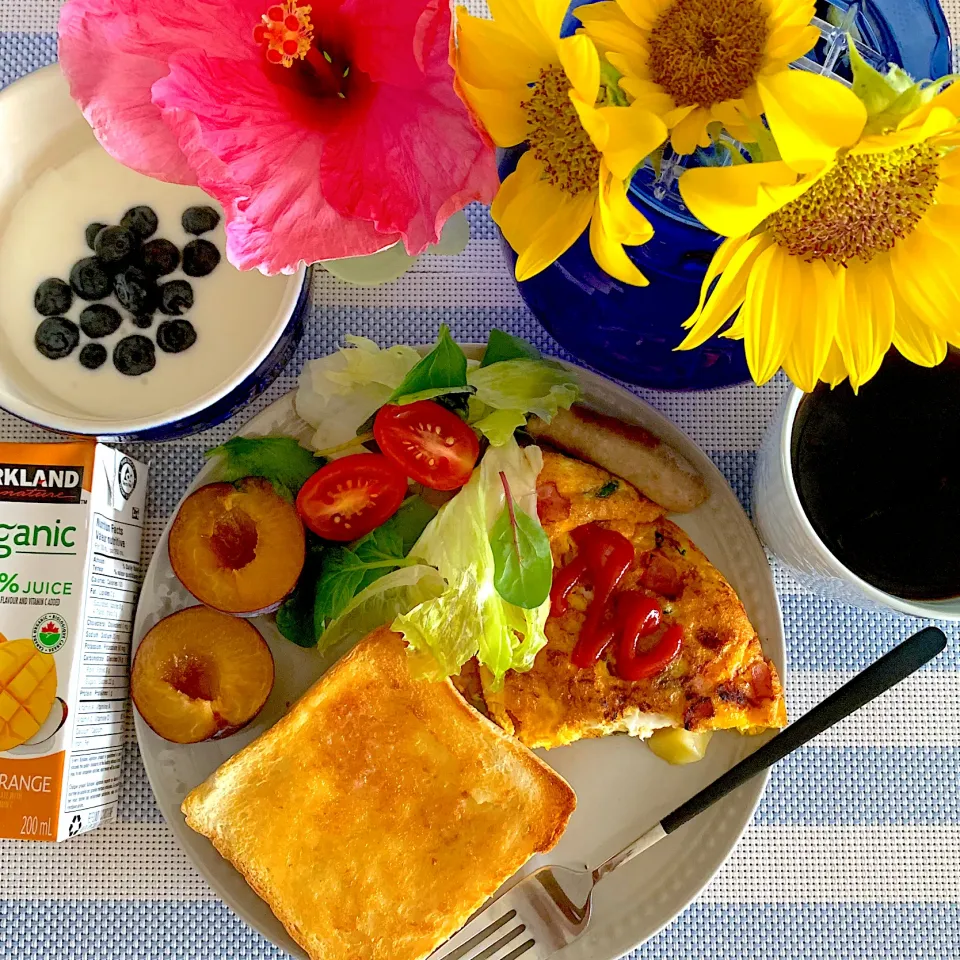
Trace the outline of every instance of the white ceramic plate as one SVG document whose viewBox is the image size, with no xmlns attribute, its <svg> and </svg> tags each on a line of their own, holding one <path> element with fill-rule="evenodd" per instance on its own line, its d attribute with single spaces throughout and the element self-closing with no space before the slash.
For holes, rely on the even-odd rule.
<svg viewBox="0 0 960 960">
<path fill-rule="evenodd" d="M 757 747 L 764 741 L 721 732 L 713 737 L 705 760 L 686 767 L 670 767 L 651 753 L 645 745 L 625 736 L 578 742 L 540 755 L 566 778 L 577 792 L 578 806 L 565 835 L 550 856 L 550 861 L 594 865 L 604 860 Z M 758 777 L 601 883 L 596 890 L 594 917 L 586 935 L 564 953 L 565 960 L 616 960 L 673 920 L 698 895 L 736 845 L 766 787 L 767 775 Z M 265 904 L 205 838 L 188 829 L 179 808 L 183 797 L 223 762 L 271 726 L 330 663 L 314 651 L 302 649 L 282 638 L 269 617 L 254 621 L 268 641 L 276 661 L 276 685 L 262 713 L 247 729 L 221 742 L 177 746 L 160 738 L 136 715 L 136 730 L 145 766 L 161 810 L 190 858 L 215 891 L 249 924 L 294 958 L 306 957 Z M 629 392 L 591 373 L 577 368 L 586 400 L 599 410 L 642 425 L 672 445 L 700 470 L 711 492 L 708 501 L 692 513 L 675 518 L 737 590 L 770 656 L 783 675 L 784 643 L 782 619 L 769 565 L 751 524 L 726 481 L 706 455 L 673 424 Z M 173 576 L 167 553 L 168 525 L 146 575 L 135 625 L 134 646 L 160 618 L 195 602 Z M 310 432 L 294 413 L 292 393 L 268 408 L 244 427 L 242 435 L 288 433 L 302 438 Z M 210 465 L 200 473 L 187 493 L 213 478 Z"/>
</svg>

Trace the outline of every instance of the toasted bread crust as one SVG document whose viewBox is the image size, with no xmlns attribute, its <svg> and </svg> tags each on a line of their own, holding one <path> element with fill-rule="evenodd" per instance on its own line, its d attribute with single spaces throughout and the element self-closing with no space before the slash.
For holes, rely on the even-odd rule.
<svg viewBox="0 0 960 960">
<path fill-rule="evenodd" d="M 451 684 L 412 680 L 401 638 L 381 627 L 349 653 L 270 730 L 231 759 L 185 798 L 182 807 L 189 827 L 206 836 L 239 871 L 313 960 L 420 960 L 451 935 L 486 898 L 532 856 L 555 846 L 577 802 L 570 786 L 545 763 L 468 705 Z"/>
</svg>

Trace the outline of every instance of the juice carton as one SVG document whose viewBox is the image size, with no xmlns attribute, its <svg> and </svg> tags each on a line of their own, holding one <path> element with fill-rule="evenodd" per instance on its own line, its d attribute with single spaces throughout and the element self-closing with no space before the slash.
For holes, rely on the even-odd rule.
<svg viewBox="0 0 960 960">
<path fill-rule="evenodd" d="M 147 468 L 111 448 L 89 441 L 61 443 L 0 443 L 0 837 L 60 841 L 116 818 L 122 761 L 130 638 L 140 579 L 140 551 Z"/>
</svg>

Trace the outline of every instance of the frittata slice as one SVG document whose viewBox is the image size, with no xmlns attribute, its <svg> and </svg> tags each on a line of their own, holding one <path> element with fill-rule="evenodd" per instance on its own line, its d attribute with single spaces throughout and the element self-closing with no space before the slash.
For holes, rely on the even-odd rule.
<svg viewBox="0 0 960 960">
<path fill-rule="evenodd" d="M 579 669 L 571 660 L 592 593 L 589 587 L 579 586 L 570 594 L 567 612 L 549 619 L 546 628 L 548 642 L 528 673 L 508 672 L 502 688 L 496 690 L 491 675 L 481 670 L 484 699 L 492 719 L 531 748 L 552 748 L 584 738 L 623 732 L 644 739 L 658 728 L 673 727 L 696 731 L 732 729 L 748 734 L 786 725 L 786 713 L 782 685 L 775 666 L 765 657 L 760 640 L 733 588 L 680 528 L 664 516 L 661 508 L 640 495 L 627 483 L 598 468 L 546 451 L 538 488 L 541 518 L 551 543 L 555 567 L 559 571 L 576 556 L 578 548 L 570 532 L 589 522 L 617 531 L 633 543 L 636 557 L 619 589 L 652 596 L 660 603 L 665 623 L 683 626 L 681 654 L 661 674 L 632 683 L 616 676 L 615 653 L 609 649 L 594 668 Z"/>
</svg>

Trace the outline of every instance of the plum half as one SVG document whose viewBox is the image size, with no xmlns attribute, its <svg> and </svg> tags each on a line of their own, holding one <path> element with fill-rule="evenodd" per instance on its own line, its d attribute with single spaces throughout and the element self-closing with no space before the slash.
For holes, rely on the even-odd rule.
<svg viewBox="0 0 960 960">
<path fill-rule="evenodd" d="M 268 480 L 248 476 L 236 483 L 213 483 L 200 488 L 184 501 L 171 528 L 169 539 L 169 556 L 172 568 L 180 581 L 198 600 L 218 610 L 239 615 L 251 615 L 270 611 L 291 592 L 299 577 L 305 560 L 305 538 L 303 526 L 294 506 L 279 495 Z"/>
<path fill-rule="evenodd" d="M 225 737 L 240 730 L 260 712 L 272 689 L 274 681 L 274 661 L 268 646 L 252 623 L 202 606 L 195 606 L 175 613 L 158 622 L 146 635 L 137 650 L 131 673 L 131 697 L 143 719 L 159 736 L 176 743 L 192 743 Z"/>
</svg>

